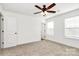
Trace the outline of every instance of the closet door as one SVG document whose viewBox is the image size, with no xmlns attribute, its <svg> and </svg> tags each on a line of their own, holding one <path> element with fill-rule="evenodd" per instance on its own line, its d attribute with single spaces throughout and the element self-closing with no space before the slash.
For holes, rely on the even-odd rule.
<svg viewBox="0 0 79 59">
<path fill-rule="evenodd" d="M 4 20 L 5 20 L 4 23 L 4 48 L 8 47 L 12 47 L 17 45 L 17 31 L 16 18 L 15 17 L 7 16 L 9 17 L 5 17 Z"/>
</svg>

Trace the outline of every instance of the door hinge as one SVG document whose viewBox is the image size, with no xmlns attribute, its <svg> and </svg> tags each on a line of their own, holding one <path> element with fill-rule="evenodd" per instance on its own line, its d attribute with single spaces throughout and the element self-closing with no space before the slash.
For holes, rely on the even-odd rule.
<svg viewBox="0 0 79 59">
<path fill-rule="evenodd" d="M 2 21 L 4 21 L 4 18 L 2 18 Z"/>
<path fill-rule="evenodd" d="M 4 42 L 1 43 L 4 44 Z"/>
<path fill-rule="evenodd" d="M 4 30 L 1 31 L 4 32 Z"/>
</svg>

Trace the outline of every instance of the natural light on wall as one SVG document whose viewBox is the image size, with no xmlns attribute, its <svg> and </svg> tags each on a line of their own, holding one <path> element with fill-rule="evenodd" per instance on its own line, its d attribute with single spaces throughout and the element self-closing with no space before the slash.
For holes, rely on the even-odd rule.
<svg viewBox="0 0 79 59">
<path fill-rule="evenodd" d="M 66 19 L 65 20 L 65 36 L 66 38 L 70 38 L 79 39 L 79 16 L 75 16 L 77 17 L 73 17 Z"/>
<path fill-rule="evenodd" d="M 48 22 L 47 24 L 47 28 L 52 29 L 54 28 L 53 23 L 54 22 Z"/>
</svg>

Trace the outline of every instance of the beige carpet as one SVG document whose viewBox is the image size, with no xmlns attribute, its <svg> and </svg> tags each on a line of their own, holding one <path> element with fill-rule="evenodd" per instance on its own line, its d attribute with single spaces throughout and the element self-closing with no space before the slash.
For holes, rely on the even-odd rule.
<svg viewBox="0 0 79 59">
<path fill-rule="evenodd" d="M 42 40 L 42 41 L 31 43 L 19 46 L 11 48 L 6 49 L 2 49 L 2 51 L 0 48 L 0 55 L 5 56 L 78 56 L 79 54 L 79 49 L 74 48 L 60 44 L 50 41 L 46 40 Z"/>
</svg>

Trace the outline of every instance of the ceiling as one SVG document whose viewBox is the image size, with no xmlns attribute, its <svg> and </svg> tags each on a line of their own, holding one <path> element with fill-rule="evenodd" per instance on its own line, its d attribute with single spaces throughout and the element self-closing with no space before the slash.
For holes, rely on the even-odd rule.
<svg viewBox="0 0 79 59">
<path fill-rule="evenodd" d="M 42 7 L 43 4 L 47 5 L 48 6 L 52 3 L 45 3 L 47 4 L 44 3 L 0 3 L 1 6 L 6 10 L 20 13 L 25 14 L 29 16 L 40 18 L 41 17 L 42 18 L 46 18 L 51 17 L 55 15 L 69 11 L 74 9 L 79 8 L 79 4 L 77 3 L 56 3 L 56 5 L 53 9 L 52 7 L 52 10 L 56 10 L 58 12 L 54 14 L 52 13 L 51 13 L 46 16 L 45 17 L 40 14 L 36 15 L 32 13 L 36 12 L 41 11 L 33 6 L 36 5 L 38 5 Z"/>
</svg>

